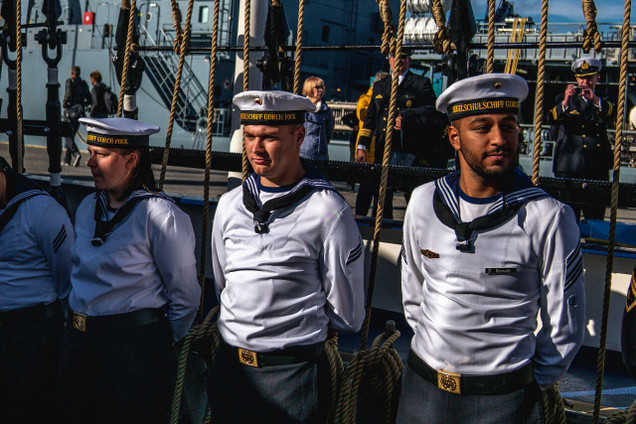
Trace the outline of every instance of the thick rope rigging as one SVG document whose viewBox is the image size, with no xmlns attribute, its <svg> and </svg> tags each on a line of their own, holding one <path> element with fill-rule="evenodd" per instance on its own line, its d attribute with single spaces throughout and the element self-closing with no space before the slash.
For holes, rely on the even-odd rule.
<svg viewBox="0 0 636 424">
<path fill-rule="evenodd" d="M 136 0 L 131 0 L 126 43 L 123 66 L 122 75 L 120 83 L 120 92 L 118 106 L 117 117 L 121 117 L 123 113 L 124 93 L 124 89 L 127 85 L 129 67 L 131 54 L 135 48 L 132 41 L 134 29 L 135 19 L 137 11 L 136 6 Z"/>
<path fill-rule="evenodd" d="M 305 0 L 299 0 L 299 5 L 298 20 L 296 42 L 295 62 L 294 71 L 294 94 L 300 94 L 300 72 L 301 62 L 302 48 L 303 36 L 304 18 Z"/>
<path fill-rule="evenodd" d="M 21 99 L 22 97 L 22 33 L 21 18 L 21 0 L 17 0 L 16 3 L 16 81 L 16 99 L 17 121 L 16 125 L 17 133 L 17 162 L 18 168 L 16 171 L 21 174 L 24 169 L 24 145 L 23 122 L 23 111 Z"/>
<path fill-rule="evenodd" d="M 600 337 L 600 344 L 598 352 L 596 383 L 596 389 L 593 416 L 593 423 L 598 424 L 601 404 L 603 376 L 604 371 L 606 344 L 611 286 L 615 240 L 619 187 L 620 165 L 622 141 L 623 124 L 625 109 L 625 101 L 627 74 L 628 47 L 630 28 L 631 0 L 625 0 L 624 13 L 624 19 L 622 29 L 622 42 L 620 62 L 620 69 L 616 126 L 616 132 L 614 144 L 614 153 L 609 232 L 608 239 L 608 248 L 606 268 L 602 318 Z"/>
<path fill-rule="evenodd" d="M 194 0 L 189 0 L 188 4 L 185 27 L 182 36 L 177 71 L 171 104 L 169 121 L 166 135 L 166 139 L 161 170 L 158 186 L 161 190 L 163 187 L 169 155 L 170 147 L 179 94 L 183 67 L 190 42 L 191 22 Z M 171 1 L 176 2 L 176 0 Z"/>
<path fill-rule="evenodd" d="M 432 14 L 438 29 L 433 42 L 434 47 L 437 53 L 450 55 L 455 47 L 451 40 L 450 36 L 445 25 L 445 15 L 441 1 L 442 0 L 432 0 Z"/>
<path fill-rule="evenodd" d="M 593 44 L 595 53 L 600 53 L 602 48 L 602 41 L 600 33 L 599 33 L 596 21 L 597 9 L 593 0 L 582 0 L 583 13 L 587 23 L 587 27 L 583 32 L 583 44 L 582 48 L 585 53 L 588 53 Z"/>
<path fill-rule="evenodd" d="M 488 5 L 489 9 L 488 14 L 488 36 L 487 59 L 487 63 L 486 72 L 490 73 L 494 72 L 494 53 L 495 31 L 495 24 L 496 0 L 488 0 Z"/>
<path fill-rule="evenodd" d="M 394 44 L 395 36 L 395 27 L 392 22 L 393 20 L 393 16 L 389 0 L 376 0 L 379 6 L 379 10 L 380 16 L 384 24 L 384 29 L 382 37 L 381 51 L 384 56 L 388 56 L 395 48 Z"/>
<path fill-rule="evenodd" d="M 604 422 L 604 424 L 636 424 L 636 401 L 634 401 L 628 409 L 618 411 L 609 416 Z"/>
<path fill-rule="evenodd" d="M 251 0 L 245 0 L 244 32 L 243 43 L 243 91 L 249 91 L 249 56 L 251 32 Z M 244 181 L 248 176 L 249 166 L 244 139 L 242 142 L 242 180 Z"/>
<path fill-rule="evenodd" d="M 542 0 L 541 15 L 541 23 L 539 43 L 539 57 L 537 71 L 537 78 L 535 112 L 534 141 L 533 148 L 533 164 L 532 181 L 535 186 L 539 184 L 541 142 L 541 130 L 543 122 L 544 99 L 545 66 L 547 38 L 548 12 L 549 0 Z"/>
<path fill-rule="evenodd" d="M 199 311 L 199 316 L 202 316 L 204 303 L 205 282 L 208 242 L 209 202 L 210 180 L 212 156 L 212 135 L 215 118 L 214 113 L 214 99 L 217 59 L 218 33 L 220 10 L 220 0 L 215 0 L 214 7 L 213 24 L 210 57 L 210 64 L 208 88 L 207 132 L 206 137 L 205 165 L 204 186 L 204 197 L 202 215 L 202 224 L 201 243 L 199 283 L 202 289 Z"/>
<path fill-rule="evenodd" d="M 182 26 L 182 15 L 181 10 L 178 4 L 175 0 L 171 0 L 171 7 L 173 22 L 173 27 L 175 31 L 175 35 L 173 41 L 173 50 L 177 55 L 180 54 L 183 35 Z"/>
</svg>

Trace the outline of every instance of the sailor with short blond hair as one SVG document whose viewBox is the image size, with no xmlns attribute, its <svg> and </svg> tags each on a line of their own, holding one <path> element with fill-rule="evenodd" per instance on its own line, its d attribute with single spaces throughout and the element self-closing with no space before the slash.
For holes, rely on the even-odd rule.
<svg viewBox="0 0 636 424">
<path fill-rule="evenodd" d="M 299 154 L 305 135 L 305 112 L 314 111 L 316 107 L 307 98 L 282 91 L 247 91 L 234 96 L 234 104 L 240 108 L 247 155 L 254 172 L 241 186 L 222 196 L 216 210 L 212 235 L 212 256 L 216 291 L 221 305 L 218 325 L 222 341 L 207 379 L 213 423 L 324 423 L 329 410 L 330 396 L 329 367 L 324 349 L 328 330 L 352 332 L 360 329 L 364 315 L 363 252 L 362 239 L 349 205 L 319 171 L 300 159 Z"/>
<path fill-rule="evenodd" d="M 437 109 L 448 114 L 450 120 L 449 139 L 459 158 L 459 171 L 419 187 L 414 191 L 405 215 L 402 263 L 402 291 L 405 316 L 414 333 L 404 374 L 397 422 L 406 424 L 467 423 L 486 424 L 543 423 L 540 388 L 553 384 L 565 373 L 582 343 L 584 334 L 584 300 L 582 259 L 578 228 L 572 209 L 533 185 L 527 176 L 515 168 L 519 130 L 518 119 L 519 105 L 529 91 L 524 78 L 508 74 L 487 74 L 461 80 L 448 88 L 437 100 Z M 538 313 L 542 322 L 542 329 L 535 335 Z"/>
</svg>

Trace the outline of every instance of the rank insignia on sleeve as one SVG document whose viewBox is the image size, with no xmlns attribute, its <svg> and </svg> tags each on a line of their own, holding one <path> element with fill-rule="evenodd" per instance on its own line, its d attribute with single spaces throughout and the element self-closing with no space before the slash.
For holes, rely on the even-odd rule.
<svg viewBox="0 0 636 424">
<path fill-rule="evenodd" d="M 346 265 L 348 265 L 355 261 L 361 256 L 362 252 L 362 245 L 360 242 L 360 244 L 350 251 L 346 262 Z"/>
<path fill-rule="evenodd" d="M 632 274 L 631 280 L 629 288 L 627 295 L 626 304 L 626 312 L 628 312 L 636 306 L 636 268 L 635 268 Z"/>
<path fill-rule="evenodd" d="M 440 256 L 439 254 L 435 252 L 428 249 L 421 249 L 421 253 L 426 257 L 432 259 L 439 258 Z"/>
</svg>

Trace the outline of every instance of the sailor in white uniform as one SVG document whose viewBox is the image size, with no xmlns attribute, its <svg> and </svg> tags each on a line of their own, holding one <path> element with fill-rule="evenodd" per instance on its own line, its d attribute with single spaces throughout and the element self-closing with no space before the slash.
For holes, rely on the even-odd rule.
<svg viewBox="0 0 636 424">
<path fill-rule="evenodd" d="M 486 74 L 457 81 L 438 98 L 437 109 L 448 113 L 452 125 L 449 129 L 449 140 L 458 153 L 460 170 L 438 180 L 419 187 L 414 191 L 405 216 L 402 264 L 402 288 L 405 317 L 415 333 L 404 374 L 397 422 L 402 423 L 543 423 L 540 389 L 556 382 L 566 371 L 583 341 L 585 304 L 579 230 L 572 209 L 533 185 L 526 175 L 514 168 L 518 145 L 518 110 L 529 89 L 523 78 L 507 74 Z M 538 313 L 543 324 L 535 336 Z"/>
<path fill-rule="evenodd" d="M 69 279 L 71 270 L 70 249 L 73 242 L 73 229 L 65 209 L 31 180 L 14 172 L 4 158 L 0 157 L 0 409 L 4 416 L 17 418 L 20 422 L 59 422 L 57 388 L 58 382 L 57 373 L 63 325 L 61 303 L 65 302 L 70 288 Z"/>
<path fill-rule="evenodd" d="M 215 215 L 212 236 L 212 254 L 216 290 L 221 307 L 218 325 L 223 341 L 208 377 L 208 385 L 213 423 L 323 423 L 329 410 L 329 369 L 323 347 L 329 331 L 355 332 L 360 329 L 364 316 L 363 252 L 362 239 L 349 206 L 320 172 L 298 157 L 305 133 L 303 123 L 306 111 L 314 111 L 316 106 L 304 97 L 281 91 L 248 91 L 234 96 L 234 104 L 240 108 L 247 154 L 254 172 L 241 186 L 221 196 Z"/>
<path fill-rule="evenodd" d="M 76 239 L 72 252 L 71 292 L 69 298 L 71 323 L 66 330 L 62 355 L 63 389 L 70 422 L 148 422 L 156 423 L 167 422 L 176 373 L 176 362 L 173 351 L 173 344 L 184 337 L 195 318 L 200 301 L 200 289 L 197 278 L 195 252 L 195 237 L 190 219 L 174 202 L 155 186 L 148 149 L 149 135 L 159 131 L 158 127 L 125 118 L 83 119 L 79 121 L 88 127 L 89 165 L 98 191 L 86 197 L 76 211 L 75 227 Z"/>
</svg>

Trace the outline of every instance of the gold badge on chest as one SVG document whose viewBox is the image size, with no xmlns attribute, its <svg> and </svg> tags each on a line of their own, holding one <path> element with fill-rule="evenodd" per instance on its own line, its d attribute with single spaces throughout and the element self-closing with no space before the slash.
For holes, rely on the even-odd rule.
<svg viewBox="0 0 636 424">
<path fill-rule="evenodd" d="M 433 259 L 435 258 L 439 258 L 440 256 L 439 254 L 435 252 L 428 249 L 421 249 L 421 252 L 425 257 Z"/>
<path fill-rule="evenodd" d="M 406 103 L 406 107 L 409 108 L 411 107 L 413 103 L 412 102 L 411 100 L 407 100 Z"/>
</svg>

